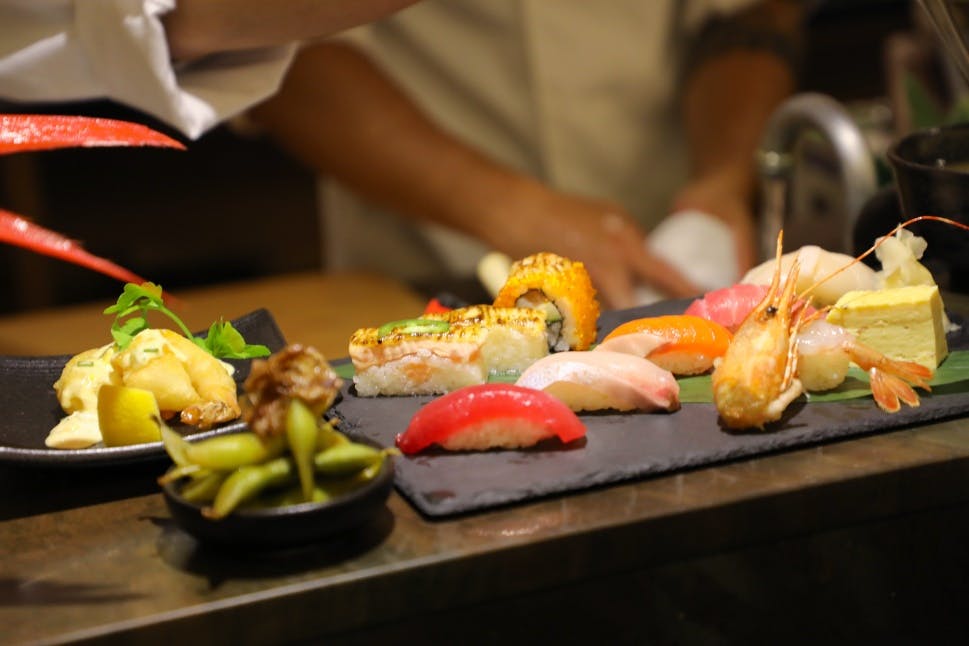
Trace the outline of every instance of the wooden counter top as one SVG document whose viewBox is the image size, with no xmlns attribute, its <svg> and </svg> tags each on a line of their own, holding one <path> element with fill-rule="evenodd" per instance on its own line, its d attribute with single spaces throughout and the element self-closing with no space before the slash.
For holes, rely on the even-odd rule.
<svg viewBox="0 0 969 646">
<path fill-rule="evenodd" d="M 529 639 L 631 643 L 680 641 L 718 644 L 725 635 L 768 642 L 799 635 L 809 642 L 830 634 L 905 638 L 900 626 L 912 608 L 921 611 L 915 620 L 923 638 L 964 617 L 944 599 L 964 599 L 969 497 L 969 425 L 959 419 L 653 478 L 441 521 L 426 520 L 395 493 L 382 516 L 354 534 L 292 552 L 257 555 L 218 551 L 200 544 L 174 526 L 153 480 L 166 466 L 71 471 L 0 468 L 0 643 L 48 643 L 91 639 L 111 643 L 277 643 L 304 640 L 329 643 L 520 643 Z M 415 313 L 422 299 L 377 279 L 298 276 L 184 294 L 201 323 L 213 314 L 201 297 L 219 294 L 232 316 L 264 305 L 273 311 L 286 337 L 310 341 L 334 354 L 351 327 Z M 66 352 L 75 325 L 96 337 L 99 331 L 81 308 L 0 320 L 1 351 Z M 28 332 L 40 339 L 42 329 L 61 331 L 59 340 L 17 342 Z"/>
</svg>

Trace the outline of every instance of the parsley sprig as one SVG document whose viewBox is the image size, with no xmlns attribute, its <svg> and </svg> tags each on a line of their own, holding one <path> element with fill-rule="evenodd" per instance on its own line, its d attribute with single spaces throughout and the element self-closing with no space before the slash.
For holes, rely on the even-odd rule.
<svg viewBox="0 0 969 646">
<path fill-rule="evenodd" d="M 149 311 L 156 311 L 170 318 L 188 339 L 217 358 L 232 359 L 242 359 L 268 356 L 271 352 L 266 346 L 258 344 L 247 344 L 240 332 L 233 327 L 231 323 L 220 319 L 211 325 L 205 338 L 194 336 L 181 319 L 164 304 L 161 287 L 149 282 L 139 285 L 128 282 L 115 304 L 105 309 L 103 314 L 115 314 L 115 319 L 111 328 L 111 334 L 119 349 L 125 349 L 137 334 L 150 327 L 147 319 Z"/>
</svg>

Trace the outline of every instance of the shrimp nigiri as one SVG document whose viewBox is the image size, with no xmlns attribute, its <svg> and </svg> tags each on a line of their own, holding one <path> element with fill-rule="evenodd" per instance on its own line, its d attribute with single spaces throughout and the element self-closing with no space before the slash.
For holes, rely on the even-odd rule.
<svg viewBox="0 0 969 646">
<path fill-rule="evenodd" d="M 435 444 L 449 450 L 484 450 L 492 448 L 517 448 L 531 446 L 543 440 L 556 437 L 563 443 L 568 443 L 585 436 L 586 428 L 574 413 L 560 401 L 544 392 L 511 384 L 496 383 L 472 385 L 453 391 L 430 402 L 414 415 L 405 431 L 397 436 L 396 444 L 404 454 L 414 454 Z"/>
<path fill-rule="evenodd" d="M 716 358 L 724 355 L 733 335 L 721 324 L 697 316 L 687 315 L 668 315 L 642 318 L 626 322 L 611 331 L 597 347 L 597 351 L 612 351 L 627 352 L 645 357 L 661 367 L 677 375 L 700 374 L 711 369 Z"/>
<path fill-rule="evenodd" d="M 642 357 L 626 353 L 604 350 L 600 351 L 566 351 L 547 356 L 533 363 L 518 379 L 516 385 L 542 390 L 560 399 L 573 411 L 610 409 L 622 411 L 636 410 L 647 411 L 665 410 L 672 411 L 679 408 L 679 386 L 671 372 Z"/>
</svg>

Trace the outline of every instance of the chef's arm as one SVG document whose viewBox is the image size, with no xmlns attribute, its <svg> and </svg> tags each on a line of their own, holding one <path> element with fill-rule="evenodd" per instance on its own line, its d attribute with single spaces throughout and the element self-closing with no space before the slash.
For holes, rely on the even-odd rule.
<svg viewBox="0 0 969 646">
<path fill-rule="evenodd" d="M 217 52 L 261 47 L 326 36 L 356 25 L 371 21 L 414 3 L 418 0 L 273 0 L 269 2 L 262 0 L 178 0 L 176 7 L 163 18 L 172 55 L 176 60 L 194 58 Z"/>
<path fill-rule="evenodd" d="M 485 233 L 475 224 L 491 220 L 490 206 L 496 196 L 514 193 L 520 181 L 517 175 L 491 162 L 438 127 L 383 72 L 353 45 L 330 41 L 302 49 L 277 95 L 250 111 L 250 116 L 281 144 L 312 169 L 333 178 L 370 201 L 413 218 L 441 223 L 478 235 Z"/>
<path fill-rule="evenodd" d="M 766 0 L 746 12 L 711 22 L 698 38 L 685 74 L 682 95 L 682 109 L 691 160 L 691 179 L 676 198 L 674 209 L 697 208 L 722 218 L 734 229 L 741 269 L 749 268 L 755 260 L 755 240 L 753 232 L 752 209 L 756 184 L 755 154 L 767 120 L 773 111 L 796 87 L 795 63 L 801 46 L 805 4 L 800 0 Z"/>
<path fill-rule="evenodd" d="M 368 58 L 351 45 L 327 41 L 302 50 L 278 94 L 250 112 L 252 117 L 308 166 L 335 179 L 366 199 L 414 220 L 434 222 L 461 231 L 516 259 L 540 251 L 550 251 L 585 262 L 606 304 L 616 307 L 632 305 L 634 285 L 646 281 L 677 297 L 695 293 L 695 288 L 664 262 L 642 252 L 643 233 L 619 204 L 558 192 L 525 173 L 492 160 L 435 124 Z"/>
</svg>

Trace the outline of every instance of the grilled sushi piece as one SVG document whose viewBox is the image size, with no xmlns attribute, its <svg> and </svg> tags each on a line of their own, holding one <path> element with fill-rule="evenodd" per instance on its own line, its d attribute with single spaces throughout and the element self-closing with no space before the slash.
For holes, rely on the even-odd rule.
<svg viewBox="0 0 969 646">
<path fill-rule="evenodd" d="M 425 314 L 421 318 L 389 323 L 379 328 L 361 328 L 354 332 L 349 342 L 349 354 L 355 369 L 354 382 L 357 394 L 363 396 L 392 395 L 441 394 L 469 385 L 485 383 L 491 374 L 517 375 L 538 359 L 548 354 L 545 315 L 539 311 L 521 308 L 501 308 L 485 305 L 475 305 L 446 312 Z"/>
<path fill-rule="evenodd" d="M 587 350 L 595 339 L 597 323 L 600 309 L 592 283 L 583 263 L 565 258 L 549 252 L 541 252 L 512 263 L 510 275 L 493 302 L 496 307 L 517 307 L 537 309 L 545 313 L 548 322 L 547 331 L 549 348 L 554 351 L 575 350 Z"/>
</svg>

